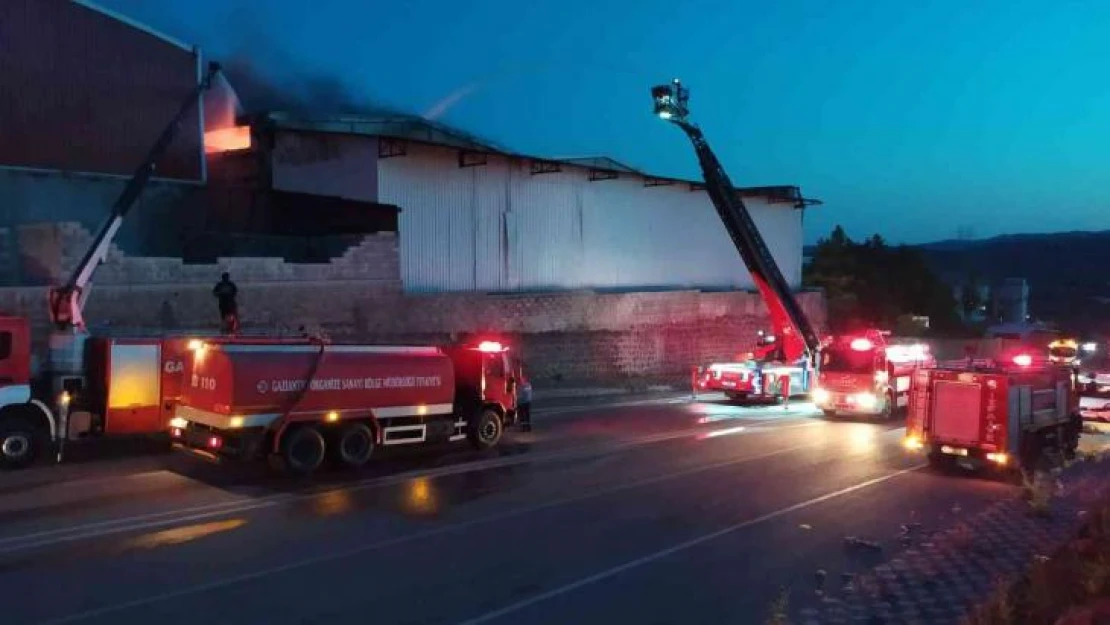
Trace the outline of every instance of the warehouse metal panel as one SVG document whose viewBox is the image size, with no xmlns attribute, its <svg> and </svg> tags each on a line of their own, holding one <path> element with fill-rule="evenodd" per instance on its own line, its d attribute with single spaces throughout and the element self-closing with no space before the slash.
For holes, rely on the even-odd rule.
<svg viewBox="0 0 1110 625">
<path fill-rule="evenodd" d="M 480 290 L 484 291 L 599 288 L 753 288 L 753 283 L 704 191 L 691 192 L 685 183 L 647 188 L 639 177 L 590 182 L 586 170 L 565 165 L 562 172 L 532 174 L 529 162 L 491 154 L 483 166 L 459 167 L 456 151 L 417 144 L 408 146 L 407 155 L 379 160 L 379 201 L 400 206 L 401 272 L 407 292 Z M 790 285 L 801 286 L 802 212 L 787 204 L 769 204 L 763 199 L 746 197 L 746 203 Z"/>
<path fill-rule="evenodd" d="M 511 269 L 511 286 L 519 290 L 542 289 L 567 289 L 582 288 L 587 270 L 583 265 L 584 247 L 582 204 L 582 190 L 575 179 L 583 177 L 583 171 L 559 172 L 543 174 L 532 174 L 528 163 L 517 162 L 512 168 L 512 180 L 509 212 L 509 253 Z"/>
<path fill-rule="evenodd" d="M 198 59 L 194 50 L 96 8 L 67 0 L 3 0 L 0 4 L 0 112 L 0 166 L 101 173 L 130 176 L 198 81 Z M 182 128 L 168 154 L 157 165 L 157 176 L 167 178 L 201 180 L 203 159 L 200 110 L 194 110 L 183 122 Z"/>
<path fill-rule="evenodd" d="M 406 155 L 379 160 L 378 187 L 379 201 L 400 206 L 401 212 L 398 222 L 402 279 L 408 292 L 469 291 L 479 289 L 478 283 L 490 281 L 491 276 L 475 277 L 479 264 L 475 262 L 476 217 L 475 202 L 475 168 L 461 168 L 451 160 L 452 152 L 416 144 L 407 146 Z"/>
</svg>

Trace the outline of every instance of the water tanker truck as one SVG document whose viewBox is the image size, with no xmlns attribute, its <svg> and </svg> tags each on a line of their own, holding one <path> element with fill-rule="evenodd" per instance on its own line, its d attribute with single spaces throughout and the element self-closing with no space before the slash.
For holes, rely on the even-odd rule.
<svg viewBox="0 0 1110 625">
<path fill-rule="evenodd" d="M 176 449 L 212 460 L 266 461 L 273 467 L 302 476 L 312 473 L 327 461 L 355 470 L 367 464 L 379 446 L 414 445 L 467 441 L 479 451 L 496 446 L 506 426 L 516 421 L 515 381 L 506 346 L 494 341 L 469 342 L 446 347 L 330 344 L 308 340 L 217 339 L 195 344 L 169 430 Z"/>
</svg>

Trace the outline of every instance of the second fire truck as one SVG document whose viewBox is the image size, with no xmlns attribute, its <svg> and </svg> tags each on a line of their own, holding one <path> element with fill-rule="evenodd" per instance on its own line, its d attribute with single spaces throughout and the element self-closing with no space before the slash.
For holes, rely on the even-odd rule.
<svg viewBox="0 0 1110 625">
<path fill-rule="evenodd" d="M 815 405 L 830 417 L 840 414 L 874 415 L 888 420 L 905 410 L 909 402 L 912 376 L 915 370 L 936 365 L 935 360 L 927 345 L 920 343 L 888 343 L 886 332 L 870 331 L 861 334 L 836 338 L 823 348 L 820 354 L 820 374 L 812 395 Z"/>
<path fill-rule="evenodd" d="M 1023 351 L 1003 355 L 995 359 L 965 359 L 914 372 L 904 443 L 908 450 L 924 453 L 932 465 L 957 464 L 969 470 L 989 466 L 1035 469 L 1047 450 L 1055 450 L 1067 457 L 1075 456 L 1083 426 L 1071 369 Z"/>
</svg>

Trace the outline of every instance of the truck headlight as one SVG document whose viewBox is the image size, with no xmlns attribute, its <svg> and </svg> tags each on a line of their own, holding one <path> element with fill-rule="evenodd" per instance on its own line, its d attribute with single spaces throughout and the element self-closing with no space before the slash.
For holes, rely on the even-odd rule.
<svg viewBox="0 0 1110 625">
<path fill-rule="evenodd" d="M 828 391 L 822 388 L 818 387 L 813 389 L 812 394 L 812 399 L 815 404 L 824 404 L 828 402 L 830 398 Z"/>
<path fill-rule="evenodd" d="M 857 405 L 863 408 L 873 408 L 878 402 L 877 397 L 871 393 L 860 393 L 855 396 L 855 401 Z"/>
</svg>

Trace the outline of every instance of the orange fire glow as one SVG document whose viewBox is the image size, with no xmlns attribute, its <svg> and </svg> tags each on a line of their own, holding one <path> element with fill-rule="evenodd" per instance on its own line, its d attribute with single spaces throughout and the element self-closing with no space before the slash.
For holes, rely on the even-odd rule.
<svg viewBox="0 0 1110 625">
<path fill-rule="evenodd" d="M 205 154 L 219 153 L 236 150 L 250 149 L 251 143 L 250 126 L 235 126 L 226 128 L 205 132 Z"/>
</svg>

